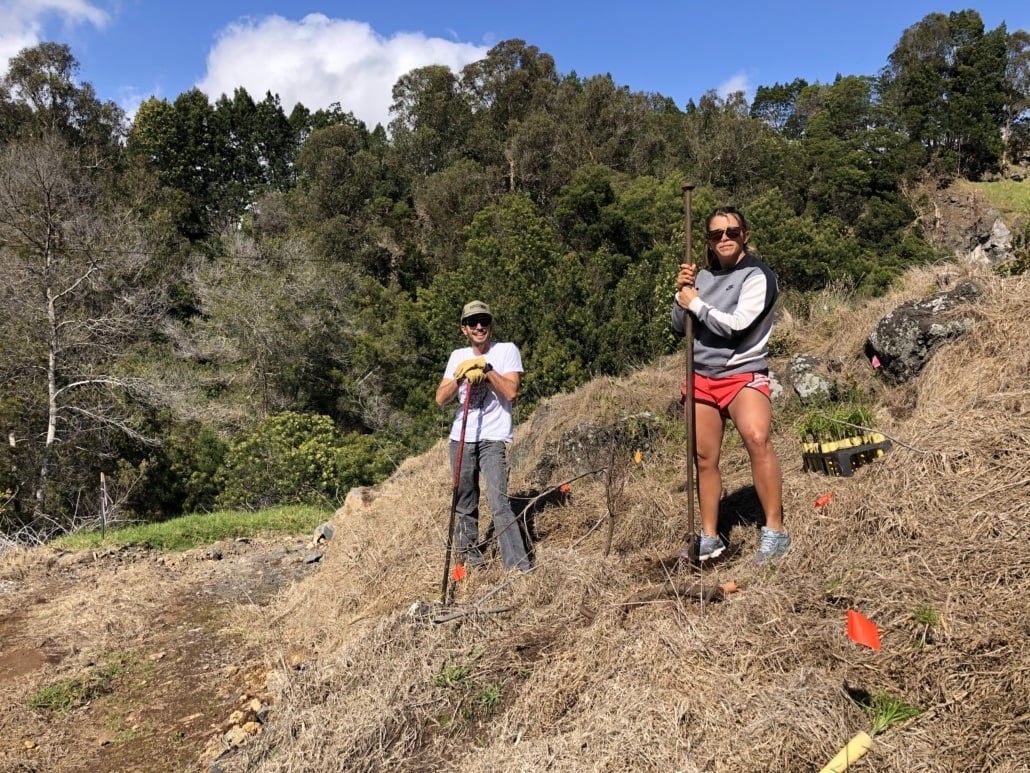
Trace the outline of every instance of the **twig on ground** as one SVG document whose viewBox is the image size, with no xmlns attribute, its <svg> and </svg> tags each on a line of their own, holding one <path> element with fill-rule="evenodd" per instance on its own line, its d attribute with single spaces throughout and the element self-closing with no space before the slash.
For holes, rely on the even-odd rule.
<svg viewBox="0 0 1030 773">
<path fill-rule="evenodd" d="M 474 605 L 466 609 L 452 611 L 445 614 L 438 615 L 433 617 L 433 623 L 443 623 L 471 615 L 487 615 L 498 614 L 510 611 L 515 607 L 510 605 L 508 606 L 486 609 L 480 609 L 478 605 Z"/>
<path fill-rule="evenodd" d="M 682 598 L 700 599 L 705 602 L 721 601 L 725 596 L 738 590 L 738 584 L 734 581 L 728 581 L 720 584 L 706 585 L 699 583 L 686 584 L 669 579 L 663 585 L 643 589 L 632 594 L 620 605 L 626 609 L 662 600 L 672 600 Z"/>
</svg>

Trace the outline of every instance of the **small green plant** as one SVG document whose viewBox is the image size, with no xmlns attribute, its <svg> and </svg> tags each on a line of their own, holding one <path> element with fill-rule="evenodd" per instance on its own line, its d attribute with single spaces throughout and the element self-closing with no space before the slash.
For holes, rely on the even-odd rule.
<svg viewBox="0 0 1030 773">
<path fill-rule="evenodd" d="M 912 610 L 912 616 L 914 620 L 921 628 L 915 643 L 918 646 L 924 646 L 933 642 L 934 633 L 940 625 L 940 616 L 936 608 L 928 604 L 924 604 L 919 606 Z"/>
<path fill-rule="evenodd" d="M 441 672 L 433 676 L 433 684 L 438 687 L 444 688 L 453 687 L 465 681 L 471 673 L 472 669 L 470 665 L 451 665 L 445 666 Z"/>
<path fill-rule="evenodd" d="M 499 705 L 502 695 L 501 687 L 494 685 L 480 689 L 475 698 L 475 704 L 490 713 Z"/>
<path fill-rule="evenodd" d="M 939 614 L 933 605 L 926 604 L 915 608 L 912 612 L 913 617 L 916 622 L 927 627 L 936 628 L 939 624 Z"/>
<path fill-rule="evenodd" d="M 58 713 L 63 713 L 95 699 L 111 691 L 109 680 L 95 674 L 81 679 L 75 678 L 66 680 L 50 686 L 42 688 L 29 697 L 29 705 L 34 709 Z"/>
<path fill-rule="evenodd" d="M 905 702 L 882 691 L 874 694 L 867 705 L 863 706 L 870 715 L 872 720 L 871 735 L 875 735 L 884 731 L 890 727 L 918 716 L 923 713 L 923 709 Z"/>
</svg>

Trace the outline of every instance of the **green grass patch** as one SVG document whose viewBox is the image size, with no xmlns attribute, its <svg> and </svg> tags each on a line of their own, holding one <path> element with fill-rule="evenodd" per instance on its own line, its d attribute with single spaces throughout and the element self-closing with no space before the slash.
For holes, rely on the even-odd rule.
<svg viewBox="0 0 1030 773">
<path fill-rule="evenodd" d="M 118 546 L 145 545 L 155 549 L 170 551 L 181 551 L 227 539 L 252 537 L 262 533 L 300 534 L 311 531 L 330 517 L 331 513 L 316 507 L 298 505 L 280 507 L 257 511 L 222 511 L 206 514 L 192 514 L 156 523 L 135 525 L 107 530 L 103 537 L 99 531 L 79 532 L 59 538 L 52 544 L 74 550 L 81 550 L 111 545 Z"/>
<path fill-rule="evenodd" d="M 82 677 L 68 679 L 42 688 L 29 696 L 28 703 L 32 709 L 57 713 L 66 712 L 109 694 L 114 691 L 114 682 L 136 664 L 135 659 L 127 653 L 117 652 L 108 655 L 102 664 L 96 666 Z"/>
<path fill-rule="evenodd" d="M 1030 219 L 1030 181 L 1023 180 L 1019 182 L 1009 179 L 988 182 L 966 183 L 971 190 L 997 208 L 1006 222 L 1010 224 L 1017 223 L 1027 223 Z"/>
</svg>

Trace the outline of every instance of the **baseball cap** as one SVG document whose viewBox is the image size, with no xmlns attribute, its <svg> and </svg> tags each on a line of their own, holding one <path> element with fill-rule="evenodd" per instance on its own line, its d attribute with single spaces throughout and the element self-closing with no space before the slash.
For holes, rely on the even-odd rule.
<svg viewBox="0 0 1030 773">
<path fill-rule="evenodd" d="M 484 315 L 488 316 L 492 319 L 493 316 L 489 306 L 484 302 L 477 300 L 473 300 L 463 306 L 461 317 L 462 323 L 466 319 L 473 316 Z"/>
</svg>

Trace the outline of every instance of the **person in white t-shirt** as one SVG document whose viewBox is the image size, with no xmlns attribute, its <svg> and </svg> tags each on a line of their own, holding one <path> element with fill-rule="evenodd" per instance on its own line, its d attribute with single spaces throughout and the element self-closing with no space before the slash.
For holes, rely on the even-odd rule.
<svg viewBox="0 0 1030 773">
<path fill-rule="evenodd" d="M 502 561 L 506 569 L 530 570 L 530 561 L 525 542 L 508 498 L 507 444 L 513 443 L 512 405 L 517 395 L 523 370 L 520 351 L 514 343 L 491 341 L 493 318 L 489 305 L 476 299 L 464 305 L 460 319 L 460 329 L 471 345 L 451 351 L 443 377 L 436 391 L 435 402 L 442 407 L 457 397 L 459 406 L 450 431 L 450 455 L 452 475 L 455 468 L 461 437 L 466 390 L 471 390 L 455 509 L 457 519 L 455 545 L 459 562 L 469 567 L 483 566 L 485 561 L 478 544 L 479 476 L 482 471 Z"/>
</svg>

